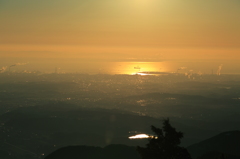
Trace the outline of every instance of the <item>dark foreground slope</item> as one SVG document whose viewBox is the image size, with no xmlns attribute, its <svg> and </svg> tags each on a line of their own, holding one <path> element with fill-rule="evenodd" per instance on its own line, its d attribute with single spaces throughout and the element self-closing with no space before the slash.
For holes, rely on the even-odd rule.
<svg viewBox="0 0 240 159">
<path fill-rule="evenodd" d="M 132 147 L 124 145 L 109 145 L 104 148 L 89 146 L 70 146 L 59 149 L 49 155 L 44 158 L 47 159 L 74 159 L 78 158 L 91 159 L 101 158 L 108 159 L 140 159 L 140 157 L 136 150 L 136 147 Z"/>
<path fill-rule="evenodd" d="M 240 131 L 228 131 L 230 132 L 225 132 L 213 137 L 193 145 L 187 148 L 193 158 L 198 158 L 200 159 L 205 158 L 205 159 L 213 157 L 220 156 L 221 154 L 225 154 L 225 156 L 229 156 L 227 158 L 232 159 L 236 158 L 240 158 L 236 156 L 240 156 Z"/>
<path fill-rule="evenodd" d="M 20 108 L 4 114 L 0 116 L 0 142 L 0 150 L 7 152 L 12 155 L 6 154 L 8 159 L 17 158 L 26 158 L 27 155 L 30 159 L 42 157 L 62 147 L 72 145 L 105 146 L 111 144 L 142 145 L 145 145 L 147 140 L 129 140 L 128 137 L 134 133 L 151 133 L 150 126 L 151 124 L 158 125 L 161 123 L 161 119 L 156 119 L 149 117 L 140 116 L 135 114 L 117 110 L 93 109 L 81 108 L 77 106 L 61 103 L 42 106 Z"/>
<path fill-rule="evenodd" d="M 210 151 L 212 152 L 209 152 L 197 158 L 198 159 L 240 159 L 240 157 L 238 156 L 233 155 L 220 152 L 214 151 Z"/>
<path fill-rule="evenodd" d="M 71 145 L 78 145 L 99 146 L 103 147 L 110 144 L 122 144 L 132 146 L 142 146 L 146 144 L 147 140 L 129 140 L 128 137 L 132 135 L 143 133 L 152 134 L 150 127 L 152 125 L 159 127 L 161 127 L 163 118 L 155 118 L 117 109 L 88 108 L 63 102 L 49 103 L 49 104 L 31 107 L 19 107 L 19 108 L 0 115 L 0 150 L 10 153 L 12 155 L 7 158 L 22 158 L 26 159 L 26 155 L 30 159 L 42 157 L 62 147 L 65 147 Z M 183 146 L 198 142 L 220 132 L 216 127 L 216 123 L 220 123 L 220 122 L 198 122 L 180 118 L 176 118 L 170 117 L 170 119 L 176 129 L 184 132 L 184 138 L 182 141 Z M 225 124 L 221 122 L 222 127 L 231 131 L 233 127 L 224 127 L 229 121 L 225 122 Z M 234 127 L 239 127 L 238 121 L 236 123 Z"/>
</svg>

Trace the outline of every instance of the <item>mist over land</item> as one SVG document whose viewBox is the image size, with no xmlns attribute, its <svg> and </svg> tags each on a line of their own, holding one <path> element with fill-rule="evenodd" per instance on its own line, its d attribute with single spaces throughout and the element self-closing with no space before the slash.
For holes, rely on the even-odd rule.
<svg viewBox="0 0 240 159">
<path fill-rule="evenodd" d="M 14 156 L 30 156 L 30 158 L 44 156 L 59 148 L 70 145 L 106 146 L 110 144 L 122 144 L 134 146 L 146 144 L 147 140 L 129 140 L 128 137 L 140 133 L 151 134 L 150 125 L 161 126 L 161 121 L 166 118 L 169 118 L 175 127 L 183 132 L 185 136 L 181 144 L 186 147 L 211 137 L 222 132 L 236 130 L 240 130 L 240 107 L 240 75 L 228 75 L 224 74 L 220 75 L 212 74 L 206 75 L 192 74 L 189 78 L 189 75 L 177 73 L 157 76 L 145 75 L 116 75 L 98 74 L 94 75 L 69 73 L 69 74 L 16 73 L 7 71 L 0 74 L 0 84 L 1 106 L 0 110 L 1 130 L 1 150 L 9 152 Z"/>
</svg>

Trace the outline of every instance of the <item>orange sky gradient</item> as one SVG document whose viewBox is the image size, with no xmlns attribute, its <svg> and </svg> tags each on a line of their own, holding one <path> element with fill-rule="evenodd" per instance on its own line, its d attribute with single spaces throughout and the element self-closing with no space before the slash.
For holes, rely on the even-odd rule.
<svg viewBox="0 0 240 159">
<path fill-rule="evenodd" d="M 48 1 L 14 0 L 10 1 L 6 0 L 0 0 L 0 57 L 1 67 L 10 65 L 16 62 L 29 62 L 29 64 L 21 68 L 15 69 L 33 69 L 43 71 L 51 71 L 56 67 L 60 67 L 66 70 L 66 72 L 83 72 L 110 73 L 114 72 L 125 73 L 118 70 L 112 70 L 119 62 L 127 66 L 132 67 L 131 62 L 135 62 L 136 66 L 140 62 L 148 62 L 150 66 L 144 66 L 147 71 L 175 71 L 178 67 L 185 66 L 189 69 L 193 69 L 204 72 L 209 73 L 210 68 L 216 68 L 223 63 L 223 73 L 240 73 L 240 67 L 239 63 L 240 57 L 240 2 L 236 0 L 229 1 L 221 0 L 197 1 L 161 0 L 77 0 L 54 0 Z M 99 67 L 97 72 L 94 68 Z"/>
</svg>

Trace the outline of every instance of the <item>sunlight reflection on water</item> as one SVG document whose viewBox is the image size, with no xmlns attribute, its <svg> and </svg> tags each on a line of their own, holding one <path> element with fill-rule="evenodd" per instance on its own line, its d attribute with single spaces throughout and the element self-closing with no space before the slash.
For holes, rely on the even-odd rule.
<svg viewBox="0 0 240 159">
<path fill-rule="evenodd" d="M 129 139 L 140 139 L 153 138 L 157 138 L 155 136 L 144 134 L 136 134 L 138 135 L 130 136 Z"/>
<path fill-rule="evenodd" d="M 146 72 L 157 72 L 161 71 L 162 72 L 169 71 L 168 66 L 162 62 L 158 63 L 160 62 L 115 62 L 117 63 L 113 63 L 111 69 L 111 73 L 116 74 L 123 74 L 136 75 L 134 74 L 143 75 L 152 75 L 149 73 L 143 73 Z"/>
</svg>

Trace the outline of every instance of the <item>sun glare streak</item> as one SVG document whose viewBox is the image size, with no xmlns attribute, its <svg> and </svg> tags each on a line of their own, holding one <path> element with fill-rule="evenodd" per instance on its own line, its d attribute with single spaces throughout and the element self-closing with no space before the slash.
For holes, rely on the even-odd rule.
<svg viewBox="0 0 240 159">
<path fill-rule="evenodd" d="M 137 134 L 139 135 L 131 136 L 130 135 L 129 139 L 140 139 L 153 138 L 157 138 L 155 136 L 144 134 Z"/>
</svg>

